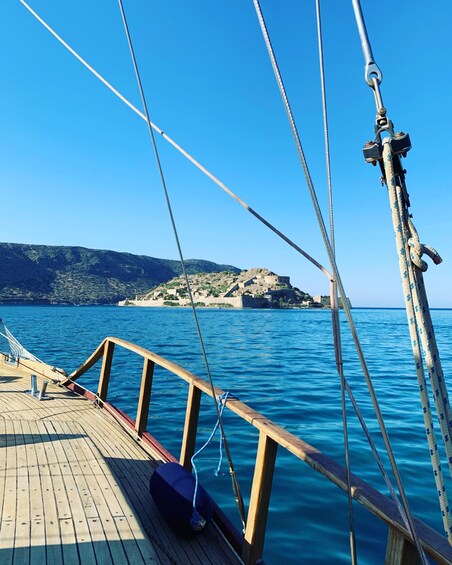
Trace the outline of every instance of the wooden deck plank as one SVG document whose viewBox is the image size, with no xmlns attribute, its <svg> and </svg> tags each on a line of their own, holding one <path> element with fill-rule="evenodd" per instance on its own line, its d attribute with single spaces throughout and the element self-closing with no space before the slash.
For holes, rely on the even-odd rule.
<svg viewBox="0 0 452 565">
<path fill-rule="evenodd" d="M 104 499 L 108 507 L 121 540 L 127 540 L 125 551 L 129 560 L 134 563 L 144 559 L 148 562 L 155 562 L 155 553 L 146 537 L 141 525 L 134 514 L 130 501 L 126 498 L 100 453 L 92 443 L 88 442 L 84 437 L 78 443 L 84 461 L 86 461 L 91 471 L 91 476 L 96 478 L 97 486 L 93 484 L 93 488 L 100 498 Z M 60 428 L 68 430 L 69 423 L 62 423 Z"/>
<path fill-rule="evenodd" d="M 149 491 L 149 481 L 154 465 L 150 466 L 148 473 L 144 472 L 142 465 L 137 471 L 136 460 L 131 455 L 129 451 L 135 449 L 134 444 L 121 444 L 121 457 L 110 461 L 110 465 L 115 465 L 117 476 L 130 496 L 133 496 L 135 507 L 139 509 L 141 520 L 154 543 L 158 543 L 164 555 L 173 554 L 179 563 L 188 563 L 200 565 L 207 563 L 222 563 L 221 559 L 216 555 L 211 558 L 207 557 L 199 545 L 200 535 L 191 540 L 178 538 L 172 531 L 168 529 L 164 520 L 156 508 Z M 108 451 L 111 447 L 110 443 L 104 441 L 104 435 L 99 435 L 97 444 Z M 126 433 L 121 427 L 117 432 L 119 436 Z M 117 453 L 117 447 L 113 454 Z M 146 463 L 146 459 L 142 460 Z"/>
<path fill-rule="evenodd" d="M 66 441 L 61 441 L 60 437 L 55 444 L 57 451 L 59 461 L 65 471 L 65 484 L 69 505 L 71 509 L 78 551 L 79 557 L 81 562 L 94 563 L 96 558 L 96 554 L 92 543 L 92 539 L 86 513 L 87 508 L 93 509 L 94 505 L 83 499 L 87 496 L 80 488 L 80 475 L 77 462 L 67 456 L 68 451 L 71 449 L 71 439 L 76 434 L 72 434 Z M 57 437 L 57 431 L 51 422 L 43 422 L 50 435 Z M 106 552 L 104 556 L 106 560 L 108 556 Z M 106 544 L 105 537 L 102 543 Z"/>
<path fill-rule="evenodd" d="M 133 506 L 137 512 L 141 522 L 153 544 L 157 552 L 160 562 L 165 565 L 167 564 L 174 563 L 174 561 L 165 549 L 168 544 L 165 540 L 167 537 L 166 532 L 160 532 L 158 536 L 159 530 L 155 528 L 155 524 L 151 523 L 145 510 L 146 504 L 144 500 L 142 489 L 137 488 L 137 493 L 130 485 L 127 492 Z M 121 484 L 124 485 L 128 480 L 125 475 L 123 469 L 116 462 L 110 461 L 109 464 L 116 476 L 121 478 Z M 148 524 L 152 526 L 149 529 L 147 526 Z"/>
<path fill-rule="evenodd" d="M 237 563 L 237 557 L 231 548 L 226 544 L 224 539 L 214 528 L 209 526 L 208 537 L 204 533 L 191 540 L 182 540 L 169 531 L 166 547 L 172 547 L 179 557 L 181 563 L 188 561 L 194 563 Z M 128 466 L 128 460 L 136 460 L 131 452 L 133 449 L 140 448 L 138 444 L 121 443 L 121 448 L 128 451 L 120 462 L 122 469 L 117 471 L 119 478 L 124 484 L 128 483 L 126 488 L 130 495 L 136 489 L 139 500 L 135 504 L 139 509 L 141 501 L 146 507 L 145 516 L 141 516 L 143 523 L 159 524 L 153 535 L 161 535 L 161 531 L 166 529 L 164 520 L 156 509 L 148 490 L 150 474 L 140 473 L 135 477 L 134 465 Z M 117 431 L 118 437 L 128 433 L 120 426 Z M 103 439 L 99 436 L 97 446 L 102 445 Z M 100 415 L 105 418 L 109 415 L 101 412 Z M 131 480 L 127 481 L 130 476 Z"/>
<path fill-rule="evenodd" d="M 110 549 L 115 562 L 123 562 L 124 559 L 120 544 L 123 544 L 124 555 L 134 563 L 139 562 L 144 559 L 148 562 L 155 562 L 155 553 L 146 537 L 142 528 L 131 509 L 130 502 L 123 494 L 99 452 L 87 437 L 81 437 L 71 443 L 76 446 L 77 454 L 73 449 L 72 454 L 73 462 L 67 460 L 71 466 L 80 464 L 84 471 L 84 475 L 93 497 L 96 508 L 103 508 L 106 516 L 108 511 L 112 517 L 107 519 L 112 526 L 117 532 L 117 539 L 113 539 L 114 543 Z M 74 430 L 74 425 L 68 422 L 61 422 L 53 425 L 56 432 L 63 438 L 63 434 L 70 437 L 70 430 Z M 67 456 L 70 450 L 66 449 Z M 108 535 L 109 541 L 112 535 Z"/>
<path fill-rule="evenodd" d="M 108 436 L 102 432 L 102 427 L 108 424 L 109 415 L 99 410 L 99 424 L 93 432 L 98 434 L 96 444 L 102 451 L 105 457 L 109 458 L 109 465 L 114 465 L 115 473 L 129 495 L 133 497 L 135 506 L 139 511 L 141 520 L 145 527 L 148 534 L 155 544 L 159 544 L 162 553 L 175 555 L 178 563 L 191 563 L 199 565 L 203 563 L 218 563 L 223 562 L 215 556 L 211 559 L 206 557 L 199 545 L 199 536 L 191 540 L 178 538 L 172 531 L 168 529 L 162 517 L 156 508 L 149 492 L 149 479 L 155 464 L 149 465 L 149 472 L 143 472 L 143 464 L 150 463 L 149 457 L 138 444 L 127 441 L 129 435 L 119 424 L 115 423 L 114 440 L 112 435 Z M 140 469 L 136 470 L 137 454 L 141 458 Z M 143 512 L 143 505 L 147 510 Z M 237 563 L 236 559 L 232 561 Z"/>
<path fill-rule="evenodd" d="M 78 555 L 75 531 L 69 499 L 58 458 L 58 454 L 59 450 L 56 439 L 50 434 L 43 421 L 37 421 L 36 425 L 42 441 L 44 445 L 44 451 L 46 456 L 47 464 L 45 471 L 48 471 L 50 480 L 50 492 L 53 494 L 56 505 L 56 524 L 49 524 L 46 518 L 46 538 L 48 529 L 50 536 L 53 531 L 53 526 L 58 526 L 59 539 L 55 542 L 61 544 L 62 560 L 71 563 L 78 563 Z"/>
<path fill-rule="evenodd" d="M 59 520 L 59 523 L 61 535 L 61 545 L 64 563 L 80 563 L 76 542 L 75 527 L 72 518 L 66 518 Z"/>
<path fill-rule="evenodd" d="M 30 519 L 30 488 L 25 441 L 20 421 L 12 421 L 16 443 L 16 463 L 17 485 L 17 508 L 16 515 L 15 548 L 14 563 L 18 565 L 28 565 L 30 558 L 31 532 Z"/>
<path fill-rule="evenodd" d="M 6 470 L 7 466 L 6 453 L 7 438 L 6 433 L 6 424 L 4 418 L 3 420 L 0 415 L 0 530 L 1 528 L 1 521 L 3 510 L 3 506 L 5 498 L 5 492 Z"/>
<path fill-rule="evenodd" d="M 155 551 L 150 545 L 147 538 L 135 539 L 135 533 L 132 529 L 126 516 L 115 516 L 114 521 L 115 525 L 122 540 L 127 540 L 127 544 L 125 548 L 128 560 L 132 563 L 138 563 L 142 561 L 145 561 L 149 563 L 155 563 L 159 562 L 158 557 L 156 560 Z"/>
<path fill-rule="evenodd" d="M 16 464 L 16 454 L 13 422 L 9 420 L 5 422 L 5 462 L 6 460 L 4 499 L 0 528 L 0 550 L 1 562 L 7 564 L 13 562 L 14 552 L 14 543 L 16 524 L 15 518 L 16 512 L 16 497 L 17 487 Z"/>
<path fill-rule="evenodd" d="M 41 485 L 42 503 L 42 518 L 44 530 L 44 534 L 41 543 L 44 547 L 46 558 L 39 562 L 40 550 L 39 539 L 36 540 L 37 545 L 32 545 L 31 564 L 41 565 L 46 562 L 51 563 L 57 563 L 62 562 L 62 554 L 60 541 L 61 537 L 56 505 L 50 473 L 48 463 L 41 436 L 35 421 L 28 420 L 22 422 L 23 429 L 27 429 L 30 435 L 30 441 L 33 448 L 37 464 L 37 471 Z"/>
<path fill-rule="evenodd" d="M 143 562 L 149 563 L 206 565 L 239 562 L 223 558 L 225 553 L 217 548 L 210 557 L 204 541 L 180 539 L 170 530 L 156 509 L 149 493 L 149 479 L 158 462 L 151 457 L 109 413 L 96 407 L 89 400 L 49 383 L 48 393 L 52 400 L 40 402 L 24 392 L 30 388 L 30 379 L 18 373 L 8 374 L 3 370 L 0 375 L 0 492 L 6 493 L 0 500 L 0 564 L 8 564 L 104 563 L 133 564 Z M 209 533 L 209 539 L 216 540 L 216 536 Z M 42 381 L 38 378 L 38 388 Z"/>
<path fill-rule="evenodd" d="M 42 486 L 39 471 L 38 460 L 34 442 L 31 431 L 30 421 L 22 421 L 21 426 L 25 444 L 27 459 L 28 474 L 30 486 L 30 563 L 43 564 L 46 559 L 44 514 Z"/>
<path fill-rule="evenodd" d="M 67 459 L 68 452 L 74 459 L 76 454 L 69 448 L 69 443 L 81 443 L 84 433 L 76 423 L 71 424 L 71 431 L 61 429 L 61 422 L 46 422 L 46 426 L 52 429 L 54 434 L 59 437 L 59 456 L 63 469 L 71 469 L 71 474 L 67 478 L 67 488 L 75 495 L 74 491 L 78 492 L 76 484 L 82 477 L 89 503 L 91 518 L 88 525 L 90 529 L 97 557 L 102 562 L 127 563 L 127 558 L 114 523 L 113 517 L 103 496 L 99 494 L 101 490 L 95 476 L 86 460 L 79 461 L 75 459 L 71 461 Z M 73 507 L 74 523 L 82 522 L 85 518 L 83 509 L 76 515 Z M 75 440 L 70 442 L 69 438 L 75 435 L 81 435 Z M 80 476 L 73 476 L 72 472 L 74 467 Z M 96 511 L 97 516 L 92 516 L 93 507 Z M 79 511 L 82 505 L 77 505 Z M 74 431 L 79 433 L 74 435 Z"/>
<path fill-rule="evenodd" d="M 178 557 L 180 563 L 189 563 L 203 564 L 238 563 L 237 557 L 234 552 L 225 542 L 224 538 L 216 531 L 215 527 L 209 527 L 209 533 L 207 541 L 205 535 L 198 536 L 192 540 L 182 540 L 168 530 L 149 493 L 149 480 L 156 463 L 151 461 L 138 444 L 122 441 L 130 435 L 116 421 L 114 436 L 103 433 L 103 427 L 107 426 L 111 433 L 111 426 L 108 425 L 109 415 L 99 409 L 98 414 L 98 425 L 93 433 L 97 434 L 96 446 L 101 449 L 105 457 L 113 456 L 109 463 L 114 466 L 116 475 L 125 488 L 139 514 L 141 521 L 145 526 L 148 534 L 154 542 L 160 544 L 160 550 L 159 554 L 161 559 L 168 559 L 167 552 L 174 552 Z M 134 468 L 137 456 L 141 457 L 142 462 L 148 462 L 150 471 L 136 473 Z M 119 449 L 121 456 L 117 463 L 112 460 Z M 104 439 L 108 437 L 108 442 Z"/>
<path fill-rule="evenodd" d="M 110 563 L 112 559 L 111 556 L 109 547 L 101 520 L 99 517 L 92 517 L 87 519 L 89 529 L 92 540 L 96 540 L 94 544 L 93 544 L 96 557 L 98 563 Z"/>
<path fill-rule="evenodd" d="M 108 540 L 109 531 L 105 531 L 105 527 L 94 496 L 91 492 L 90 485 L 87 479 L 91 472 L 86 462 L 82 456 L 78 437 L 76 441 L 69 441 L 76 431 L 80 435 L 84 435 L 83 429 L 75 424 L 70 424 L 70 430 L 62 427 L 60 422 L 52 423 L 48 422 L 46 426 L 51 426 L 55 434 L 60 438 L 62 446 L 61 460 L 66 461 L 65 465 L 71 469 L 71 477 L 67 477 L 71 485 L 69 489 L 73 498 L 71 506 L 76 513 L 75 521 L 77 525 L 77 536 L 80 548 L 85 539 L 93 542 L 93 551 L 99 563 L 106 563 L 112 561 Z M 86 530 L 80 537 L 78 531 L 79 525 L 86 526 Z M 107 526 L 113 522 L 112 516 L 104 518 Z M 86 552 L 86 547 L 82 547 Z"/>
</svg>

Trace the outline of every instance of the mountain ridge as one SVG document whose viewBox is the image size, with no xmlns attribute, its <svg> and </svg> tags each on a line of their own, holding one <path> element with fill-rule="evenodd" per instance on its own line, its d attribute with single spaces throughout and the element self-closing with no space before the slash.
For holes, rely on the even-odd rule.
<svg viewBox="0 0 452 565">
<path fill-rule="evenodd" d="M 132 254 L 133 253 L 93 249 L 80 246 L 59 246 L 0 242 L 0 304 L 115 304 L 129 296 L 142 293 L 181 274 L 182 270 L 179 261 Z M 191 274 L 229 270 L 240 273 L 239 268 L 229 265 L 223 265 L 200 259 L 188 259 L 186 263 L 187 272 Z"/>
</svg>

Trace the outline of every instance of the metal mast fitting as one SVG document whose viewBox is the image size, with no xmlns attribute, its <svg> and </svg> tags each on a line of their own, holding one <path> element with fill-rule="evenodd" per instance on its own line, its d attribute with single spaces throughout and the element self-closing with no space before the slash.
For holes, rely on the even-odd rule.
<svg viewBox="0 0 452 565">
<path fill-rule="evenodd" d="M 374 165 L 379 163 L 384 177 L 385 173 L 382 164 L 383 157 L 382 132 L 388 132 L 391 138 L 392 156 L 397 156 L 396 175 L 404 179 L 404 171 L 400 164 L 400 156 L 405 157 L 407 153 L 411 148 L 411 143 L 409 134 L 402 132 L 394 133 L 394 129 L 392 121 L 387 117 L 387 110 L 383 103 L 380 87 L 383 77 L 380 69 L 375 61 L 368 35 L 360 2 L 360 0 L 352 0 L 355 17 L 360 37 L 363 54 L 365 62 L 365 81 L 373 90 L 376 106 L 375 139 L 366 143 L 363 148 L 365 161 Z"/>
<path fill-rule="evenodd" d="M 403 132 L 395 133 L 383 104 L 380 89 L 381 73 L 375 63 L 369 41 L 359 0 L 352 0 L 365 61 L 366 82 L 373 89 L 377 108 L 374 140 L 366 143 L 363 149 L 365 160 L 375 165 L 378 161 L 382 174 L 382 181 L 387 187 L 398 254 L 398 258 L 413 353 L 424 418 L 424 423 L 432 466 L 444 527 L 449 542 L 452 546 L 452 519 L 436 444 L 431 405 L 427 391 L 428 387 L 436 409 L 449 467 L 452 473 L 452 411 L 434 333 L 423 276 L 429 265 L 421 258 L 425 253 L 437 264 L 441 263 L 441 256 L 431 247 L 421 243 L 409 211 L 410 203 L 405 182 L 405 171 L 401 164 L 401 157 L 405 157 L 411 146 L 409 135 Z M 424 565 L 428 563 L 417 535 L 415 525 L 405 497 L 405 493 L 400 490 L 413 543 L 416 547 L 420 560 Z M 424 373 L 425 362 L 430 382 L 430 388 Z M 382 133 L 386 134 L 382 140 Z"/>
</svg>

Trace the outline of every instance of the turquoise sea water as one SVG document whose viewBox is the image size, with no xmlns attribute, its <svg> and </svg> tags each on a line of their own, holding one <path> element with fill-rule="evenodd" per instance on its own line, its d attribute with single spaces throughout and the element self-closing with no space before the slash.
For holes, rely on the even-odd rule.
<svg viewBox="0 0 452 565">
<path fill-rule="evenodd" d="M 335 371 L 329 311 L 307 310 L 200 310 L 199 315 L 215 384 L 232 393 L 296 435 L 343 463 L 343 439 L 341 421 L 339 380 Z M 102 307 L 2 307 L 2 319 L 25 347 L 47 362 L 71 371 L 83 362 L 107 335 L 117 336 L 148 348 L 203 377 L 205 372 L 190 310 Z M 441 521 L 425 438 L 405 314 L 403 310 L 355 309 L 353 313 L 412 509 L 422 519 L 441 531 Z M 283 558 L 286 563 L 349 563 L 347 502 L 344 494 L 300 461 L 279 450 L 266 537 L 265 559 L 270 565 Z M 186 383 L 162 371 L 155 372 L 148 430 L 177 456 L 179 452 L 186 394 Z M 224 421 L 244 499 L 248 500 L 258 435 L 229 412 Z M 128 354 L 116 353 L 108 399 L 135 417 L 141 370 L 141 362 Z M 356 504 L 354 508 L 359 561 L 368 564 L 383 564 L 386 541 L 386 527 Z M 237 524 L 237 519 L 227 467 L 218 479 L 213 473 L 218 463 L 218 446 L 215 442 L 200 456 L 197 463 L 203 483 Z M 345 371 L 378 446 L 382 446 L 367 390 L 347 329 L 347 322 L 342 320 Z M 384 484 L 356 417 L 349 411 L 352 472 L 384 491 Z M 446 380 L 452 373 L 452 310 L 436 310 L 433 314 Z M 215 422 L 214 409 L 209 399 L 204 399 L 198 437 L 201 444 L 206 440 Z M 81 379 L 81 383 L 95 390 L 98 374 L 96 368 Z"/>
</svg>

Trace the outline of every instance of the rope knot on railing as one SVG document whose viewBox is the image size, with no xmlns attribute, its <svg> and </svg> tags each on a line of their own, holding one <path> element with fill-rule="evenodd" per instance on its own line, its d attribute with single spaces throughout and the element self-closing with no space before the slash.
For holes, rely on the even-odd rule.
<svg viewBox="0 0 452 565">
<path fill-rule="evenodd" d="M 192 468 L 195 476 L 195 486 L 193 496 L 193 515 L 190 523 L 195 531 L 204 528 L 205 522 L 196 510 L 196 499 L 199 482 L 198 472 L 195 463 L 195 459 L 212 441 L 219 427 L 220 421 L 228 399 L 230 398 L 238 400 L 237 396 L 232 395 L 228 390 L 220 395 L 218 395 L 216 399 L 219 409 L 219 413 L 218 418 L 209 437 L 203 446 L 194 453 L 191 459 Z M 218 477 L 221 473 L 221 469 L 223 457 L 223 446 L 224 438 L 220 430 L 219 451 L 219 460 L 217 468 L 213 473 Z"/>
<path fill-rule="evenodd" d="M 240 398 L 233 394 L 228 391 L 227 391 L 217 396 L 217 402 L 220 408 L 222 404 L 223 405 L 226 405 L 226 403 L 228 399 L 235 400 L 240 400 L 238 399 Z"/>
<path fill-rule="evenodd" d="M 420 243 L 419 236 L 411 218 L 408 218 L 408 225 L 411 236 L 408 240 L 408 244 L 410 248 L 410 257 L 413 264 L 419 268 L 423 272 L 427 271 L 429 265 L 421 258 L 424 254 L 428 255 L 436 265 L 440 264 L 443 260 L 439 254 L 432 246 Z"/>
</svg>

